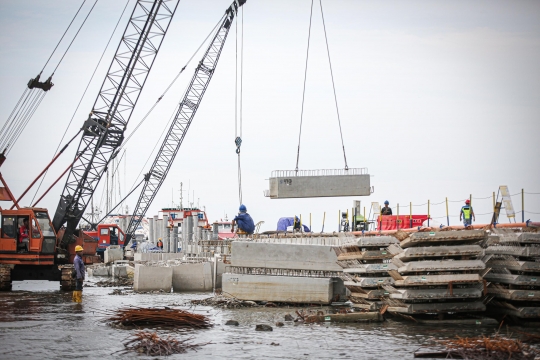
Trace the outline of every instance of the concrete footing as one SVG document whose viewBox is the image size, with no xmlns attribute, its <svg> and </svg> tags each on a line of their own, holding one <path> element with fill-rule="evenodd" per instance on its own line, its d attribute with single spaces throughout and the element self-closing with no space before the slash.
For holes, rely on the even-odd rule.
<svg viewBox="0 0 540 360">
<path fill-rule="evenodd" d="M 173 271 L 172 267 L 147 266 L 140 264 L 136 264 L 134 278 L 134 283 L 133 287 L 134 291 L 151 291 L 162 290 L 170 293 L 172 285 L 172 277 Z"/>
<path fill-rule="evenodd" d="M 173 272 L 172 275 L 172 284 L 174 292 L 205 292 L 212 291 L 213 287 L 213 271 L 214 263 L 208 262 L 202 263 L 186 263 L 171 267 Z"/>
</svg>

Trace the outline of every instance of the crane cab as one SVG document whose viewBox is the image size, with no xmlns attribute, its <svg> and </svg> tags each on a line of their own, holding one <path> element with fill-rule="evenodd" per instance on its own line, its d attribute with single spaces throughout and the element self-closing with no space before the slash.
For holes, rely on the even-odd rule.
<svg viewBox="0 0 540 360">
<path fill-rule="evenodd" d="M 119 226 L 115 224 L 99 224 L 96 231 L 90 231 L 84 232 L 88 235 L 99 241 L 98 242 L 97 253 L 103 260 L 104 252 L 110 245 L 118 245 L 123 249 L 126 238 L 125 234 Z"/>
<path fill-rule="evenodd" d="M 47 210 L 42 208 L 25 208 L 17 210 L 1 210 L 0 249 L 0 263 L 5 264 L 46 265 L 54 264 L 54 257 L 56 250 L 56 234 L 52 226 Z"/>
</svg>

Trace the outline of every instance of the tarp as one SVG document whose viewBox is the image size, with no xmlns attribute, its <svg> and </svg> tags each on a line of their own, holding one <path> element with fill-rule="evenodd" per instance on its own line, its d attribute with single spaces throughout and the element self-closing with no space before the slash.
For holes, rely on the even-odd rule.
<svg viewBox="0 0 540 360">
<path fill-rule="evenodd" d="M 277 231 L 287 231 L 287 227 L 295 225 L 294 224 L 294 217 L 283 217 L 278 220 L 277 227 Z M 309 227 L 303 224 L 302 227 L 303 225 L 304 232 L 311 232 Z"/>
<path fill-rule="evenodd" d="M 378 229 L 383 230 L 394 230 L 401 229 L 418 227 L 423 225 L 423 222 L 427 220 L 429 216 L 427 215 L 412 215 L 412 221 L 410 215 L 390 215 L 388 216 L 380 216 L 376 218 L 377 224 Z"/>
</svg>

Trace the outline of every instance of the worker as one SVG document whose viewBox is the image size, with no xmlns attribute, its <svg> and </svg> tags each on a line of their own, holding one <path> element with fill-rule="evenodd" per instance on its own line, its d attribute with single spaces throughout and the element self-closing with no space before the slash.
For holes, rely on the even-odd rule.
<svg viewBox="0 0 540 360">
<path fill-rule="evenodd" d="M 465 202 L 465 206 L 462 207 L 460 213 L 460 221 L 461 221 L 463 217 L 463 223 L 465 227 L 472 225 L 472 220 L 476 221 L 475 220 L 475 215 L 472 206 L 470 206 L 470 201 L 468 198 Z"/>
<path fill-rule="evenodd" d="M 29 246 L 29 233 L 28 222 L 28 218 L 24 218 L 23 223 L 23 225 L 19 227 L 19 242 L 24 245 L 26 252 L 28 252 Z"/>
<path fill-rule="evenodd" d="M 162 238 L 159 238 L 157 243 L 157 247 L 159 247 L 162 251 L 163 249 L 163 245 Z"/>
<path fill-rule="evenodd" d="M 392 210 L 389 206 L 389 202 L 387 199 L 384 203 L 385 206 L 381 209 L 381 215 L 385 216 L 390 215 L 392 215 Z"/>
<path fill-rule="evenodd" d="M 75 248 L 76 255 L 74 261 L 74 266 L 76 274 L 75 281 L 75 289 L 73 292 L 73 301 L 78 303 L 82 303 L 82 298 L 83 282 L 85 278 L 85 266 L 82 257 L 83 251 L 83 247 L 78 244 Z"/>
<path fill-rule="evenodd" d="M 293 226 L 293 231 L 300 231 L 301 229 L 301 223 L 299 218 L 295 215 L 294 217 Z"/>
<path fill-rule="evenodd" d="M 236 224 L 238 225 L 238 229 L 247 234 L 253 234 L 255 227 L 254 222 L 250 215 L 247 212 L 246 206 L 242 204 L 239 208 L 239 213 L 232 221 L 231 233 L 234 233 L 235 225 Z"/>
</svg>

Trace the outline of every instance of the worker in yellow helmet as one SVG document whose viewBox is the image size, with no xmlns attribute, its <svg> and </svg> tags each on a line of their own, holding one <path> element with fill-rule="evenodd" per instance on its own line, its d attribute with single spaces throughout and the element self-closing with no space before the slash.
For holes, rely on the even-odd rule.
<svg viewBox="0 0 540 360">
<path fill-rule="evenodd" d="M 78 244 L 75 248 L 76 255 L 74 261 L 74 266 L 76 274 L 75 281 L 75 289 L 73 292 L 73 301 L 78 303 L 82 303 L 82 298 L 83 282 L 85 278 L 85 267 L 84 262 L 82 258 L 83 251 L 83 247 Z"/>
</svg>

